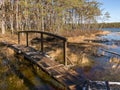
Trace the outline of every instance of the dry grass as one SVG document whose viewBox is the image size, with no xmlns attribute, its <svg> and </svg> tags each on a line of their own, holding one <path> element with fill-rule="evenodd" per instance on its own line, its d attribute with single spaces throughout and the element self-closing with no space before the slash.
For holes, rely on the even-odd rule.
<svg viewBox="0 0 120 90">
<path fill-rule="evenodd" d="M 18 44 L 18 35 L 17 34 L 13 34 L 8 33 L 4 34 L 1 34 L 0 37 L 0 42 L 4 41 L 14 44 Z M 24 45 L 26 44 L 26 35 L 24 33 L 23 35 L 21 35 L 20 39 L 21 37 L 20 42 L 20 43 Z M 34 34 L 35 35 L 29 35 L 29 41 L 34 37 L 38 36 Z"/>
<path fill-rule="evenodd" d="M 12 43 L 17 43 L 17 35 L 14 34 L 12 35 L 8 33 L 6 34 L 1 34 L 0 37 L 0 43 L 2 41 L 6 41 Z"/>
<path fill-rule="evenodd" d="M 63 33 L 63 36 L 67 37 L 69 43 L 70 42 L 77 42 L 75 43 L 80 42 L 81 42 L 85 40 L 92 40 L 96 39 L 96 36 L 101 35 L 105 35 L 111 32 L 106 31 L 94 30 L 89 31 L 91 30 L 82 31 L 80 30 L 76 30 L 74 31 L 67 31 Z"/>
<path fill-rule="evenodd" d="M 62 31 L 60 35 L 67 37 L 71 37 L 84 36 L 89 37 L 90 36 L 103 35 L 110 33 L 109 31 L 105 31 L 97 30 L 64 30 L 63 33 Z"/>
<path fill-rule="evenodd" d="M 62 50 L 60 48 L 58 49 L 54 50 L 56 51 L 51 51 L 49 55 L 53 58 L 55 58 L 61 55 L 62 54 Z"/>
<path fill-rule="evenodd" d="M 69 57 L 73 62 L 78 64 L 78 62 L 82 64 L 86 64 L 90 62 L 89 61 L 87 58 L 83 60 L 84 59 L 81 59 L 83 56 L 82 57 L 81 52 L 86 52 L 87 50 L 87 53 L 90 52 L 88 53 L 95 52 L 88 48 L 95 46 L 93 45 L 88 45 L 88 43 L 84 43 L 86 44 L 81 45 L 83 44 L 70 45 L 68 46 L 67 51 Z M 68 42 L 72 42 L 73 44 L 73 42 L 78 43 L 82 41 L 84 41 L 84 39 L 96 38 L 94 37 L 98 34 L 103 34 L 103 32 L 101 31 L 93 30 L 89 31 L 91 30 L 85 31 L 78 30 L 72 31 L 68 31 L 68 30 L 64 32 L 63 35 L 64 36 L 68 38 Z M 1 35 L 0 37 L 0 41 L 6 41 L 12 43 L 16 43 L 16 45 L 18 41 L 17 42 L 18 37 L 17 39 L 17 35 L 14 34 L 12 35 L 8 33 L 4 35 Z M 50 57 L 51 55 L 51 57 L 56 59 L 57 60 L 63 60 L 63 54 L 62 49 L 58 48 L 56 49 L 54 50 L 56 51 L 51 51 Z M 21 38 L 21 43 L 23 44 L 27 43 L 25 42 L 26 40 L 26 35 L 23 35 Z M 38 35 L 29 35 L 29 40 L 34 37 Z"/>
</svg>

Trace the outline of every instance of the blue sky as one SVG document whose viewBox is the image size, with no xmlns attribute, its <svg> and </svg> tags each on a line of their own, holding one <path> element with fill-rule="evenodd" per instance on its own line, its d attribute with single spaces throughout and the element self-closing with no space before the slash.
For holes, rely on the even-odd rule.
<svg viewBox="0 0 120 90">
<path fill-rule="evenodd" d="M 108 11 L 110 15 L 110 17 L 109 20 L 106 21 L 106 22 L 120 22 L 120 0 L 98 0 L 99 2 L 102 2 L 104 4 L 101 6 L 101 9 L 104 9 L 104 11 Z M 97 1 L 97 0 L 96 0 Z"/>
</svg>

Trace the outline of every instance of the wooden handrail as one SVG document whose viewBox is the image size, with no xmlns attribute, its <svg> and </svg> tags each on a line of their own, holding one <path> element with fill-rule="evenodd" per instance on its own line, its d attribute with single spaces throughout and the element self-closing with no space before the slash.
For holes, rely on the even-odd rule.
<svg viewBox="0 0 120 90">
<path fill-rule="evenodd" d="M 42 33 L 46 35 L 52 36 L 58 38 L 62 40 L 66 41 L 68 40 L 64 37 L 57 35 L 47 32 L 39 31 L 18 31 L 18 35 L 20 33 Z"/>
<path fill-rule="evenodd" d="M 21 33 L 25 33 L 26 35 L 26 44 L 27 48 L 29 45 L 28 40 L 29 38 L 28 37 L 29 33 L 40 33 L 41 35 L 41 52 L 44 52 L 44 46 L 43 39 L 43 35 L 53 36 L 54 37 L 59 39 L 63 41 L 63 57 L 65 66 L 67 66 L 67 57 L 66 59 L 67 53 L 66 49 L 67 47 L 67 39 L 64 37 L 57 35 L 47 32 L 39 31 L 18 31 L 18 44 L 20 44 L 20 35 Z"/>
</svg>

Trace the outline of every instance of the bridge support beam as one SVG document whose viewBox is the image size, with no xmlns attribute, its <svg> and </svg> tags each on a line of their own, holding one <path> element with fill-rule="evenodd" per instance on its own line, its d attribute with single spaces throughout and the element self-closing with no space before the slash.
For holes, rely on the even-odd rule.
<svg viewBox="0 0 120 90">
<path fill-rule="evenodd" d="M 26 33 L 26 46 L 28 47 L 29 46 L 28 41 L 28 33 Z"/>
<path fill-rule="evenodd" d="M 67 66 L 67 42 L 65 41 L 63 41 L 63 55 L 64 61 L 64 65 Z"/>
<path fill-rule="evenodd" d="M 18 33 L 18 44 L 20 44 L 20 33 Z"/>
<path fill-rule="evenodd" d="M 43 40 L 43 33 L 41 33 L 41 50 L 42 54 L 44 51 Z"/>
</svg>

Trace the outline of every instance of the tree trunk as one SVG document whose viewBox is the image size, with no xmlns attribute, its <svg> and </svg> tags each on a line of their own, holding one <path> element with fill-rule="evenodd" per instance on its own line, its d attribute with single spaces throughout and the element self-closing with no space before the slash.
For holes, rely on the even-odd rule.
<svg viewBox="0 0 120 90">
<path fill-rule="evenodd" d="M 5 34 L 5 21 L 6 20 L 2 19 L 2 34 Z M 4 15 L 3 13 L 3 17 L 4 19 Z"/>
<path fill-rule="evenodd" d="M 1 30 L 2 28 L 2 34 L 5 34 L 5 3 L 4 5 L 5 2 L 3 0 L 3 5 L 2 10 L 3 8 L 2 13 L 2 25 L 1 23 L 2 27 Z"/>
<path fill-rule="evenodd" d="M 41 27 L 42 25 L 42 31 L 44 31 L 44 17 L 43 13 L 44 15 L 43 5 L 41 10 L 42 18 Z"/>
<path fill-rule="evenodd" d="M 19 26 L 19 18 L 18 20 L 19 15 L 18 12 L 19 14 L 18 9 L 19 0 L 17 0 L 16 11 L 16 29 L 18 32 Z"/>
<path fill-rule="evenodd" d="M 10 21 L 12 34 L 13 34 L 14 30 L 14 29 L 13 25 L 14 27 L 13 22 L 13 15 L 14 14 L 10 15 Z"/>
</svg>

